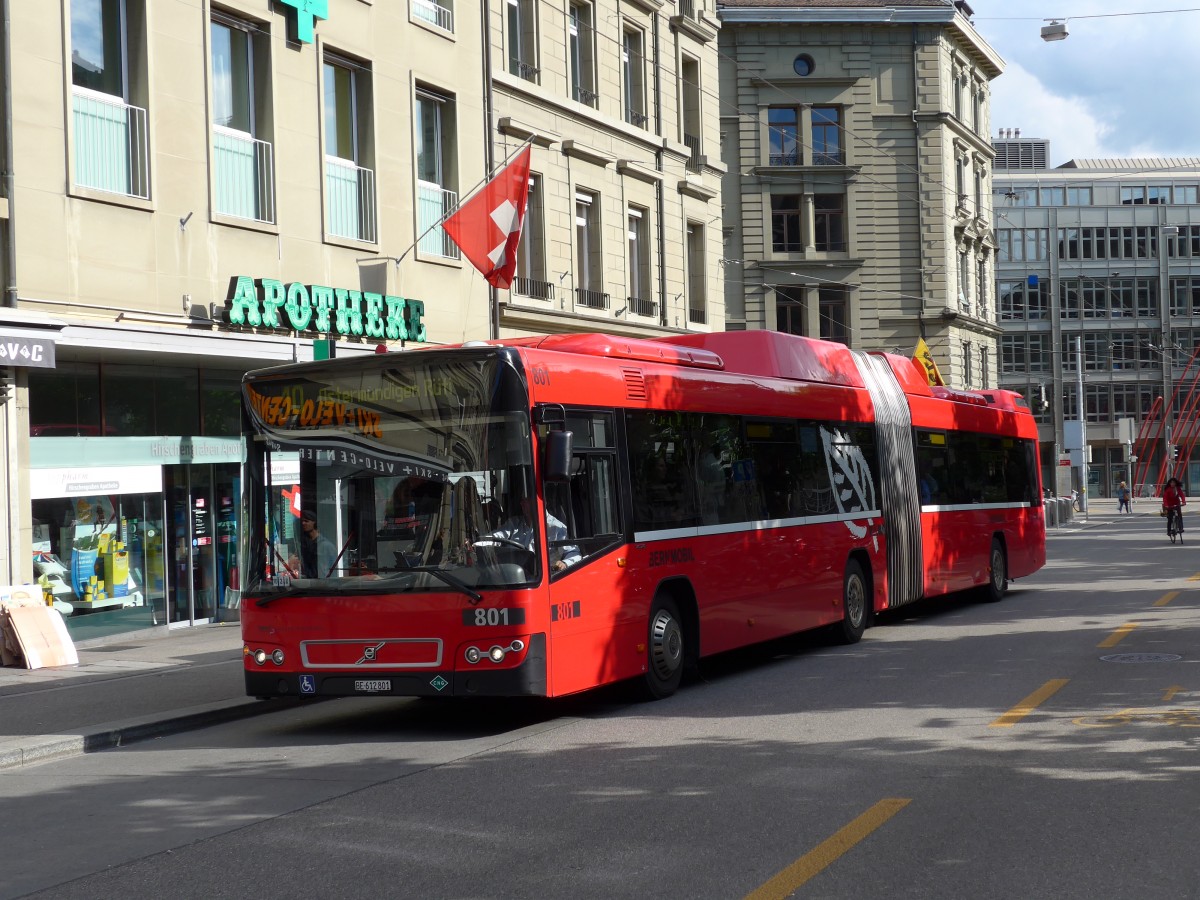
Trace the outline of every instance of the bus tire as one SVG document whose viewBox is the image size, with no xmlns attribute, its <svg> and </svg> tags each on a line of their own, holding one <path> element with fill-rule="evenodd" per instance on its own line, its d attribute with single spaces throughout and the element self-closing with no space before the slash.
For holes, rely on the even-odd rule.
<svg viewBox="0 0 1200 900">
<path fill-rule="evenodd" d="M 993 537 L 989 554 L 988 575 L 988 581 L 984 588 L 984 599 L 990 602 L 997 602 L 1003 599 L 1007 591 L 1008 584 L 1007 569 L 1007 557 L 1002 543 L 999 538 Z"/>
<path fill-rule="evenodd" d="M 857 560 L 851 559 L 847 564 L 843 579 L 843 594 L 842 607 L 843 617 L 835 632 L 838 642 L 845 644 L 853 644 L 861 640 L 866 628 L 869 611 L 869 588 L 861 566 Z"/>
<path fill-rule="evenodd" d="M 686 659 L 684 630 L 677 604 L 671 596 L 661 595 L 654 599 L 648 621 L 646 670 L 642 686 L 646 698 L 652 700 L 664 699 L 674 694 L 681 683 Z"/>
</svg>

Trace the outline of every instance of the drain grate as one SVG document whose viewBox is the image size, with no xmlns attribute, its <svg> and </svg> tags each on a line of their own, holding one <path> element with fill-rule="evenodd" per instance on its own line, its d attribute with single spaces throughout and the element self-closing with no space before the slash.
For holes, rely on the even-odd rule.
<svg viewBox="0 0 1200 900">
<path fill-rule="evenodd" d="M 1150 663 L 1178 661 L 1182 658 L 1180 655 L 1163 653 L 1124 653 L 1100 657 L 1102 661 L 1120 663 Z"/>
</svg>

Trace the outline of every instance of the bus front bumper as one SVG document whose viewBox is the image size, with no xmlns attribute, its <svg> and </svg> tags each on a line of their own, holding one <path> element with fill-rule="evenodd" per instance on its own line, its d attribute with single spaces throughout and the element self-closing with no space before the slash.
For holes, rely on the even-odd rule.
<svg viewBox="0 0 1200 900">
<path fill-rule="evenodd" d="M 521 665 L 509 668 L 488 669 L 486 661 L 473 669 L 437 671 L 393 671 L 357 673 L 347 671 L 279 672 L 245 669 L 246 695 L 264 699 L 283 697 L 401 696 L 424 697 L 448 696 L 461 697 L 547 696 L 545 634 L 531 635 L 529 649 Z"/>
</svg>

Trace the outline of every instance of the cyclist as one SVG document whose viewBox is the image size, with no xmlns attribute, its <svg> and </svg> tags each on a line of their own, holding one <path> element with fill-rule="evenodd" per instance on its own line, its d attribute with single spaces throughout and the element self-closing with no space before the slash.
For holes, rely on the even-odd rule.
<svg viewBox="0 0 1200 900">
<path fill-rule="evenodd" d="M 1182 507 L 1187 503 L 1180 481 L 1173 477 L 1168 480 L 1162 494 L 1162 507 L 1166 514 L 1168 534 L 1172 536 L 1176 533 L 1182 535 L 1183 531 L 1182 516 Z M 1174 518 L 1174 528 L 1172 528 L 1173 522 Z"/>
</svg>

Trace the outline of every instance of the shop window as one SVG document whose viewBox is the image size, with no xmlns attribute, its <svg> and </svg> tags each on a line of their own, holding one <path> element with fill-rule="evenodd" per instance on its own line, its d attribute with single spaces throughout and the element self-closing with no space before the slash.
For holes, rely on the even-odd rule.
<svg viewBox="0 0 1200 900">
<path fill-rule="evenodd" d="M 29 415 L 31 436 L 100 436 L 101 431 L 100 375 L 98 365 L 60 362 L 54 370 L 31 369 L 29 376 Z"/>
<path fill-rule="evenodd" d="M 233 372 L 203 371 L 201 375 L 200 397 L 202 429 L 202 434 L 212 436 L 237 437 L 241 430 L 240 395 L 241 373 Z"/>
</svg>

